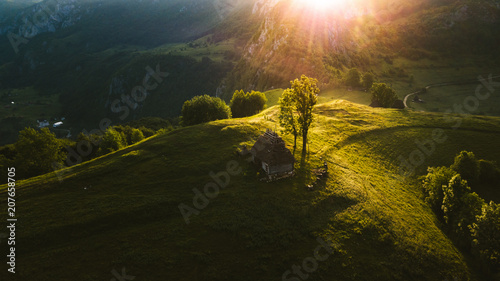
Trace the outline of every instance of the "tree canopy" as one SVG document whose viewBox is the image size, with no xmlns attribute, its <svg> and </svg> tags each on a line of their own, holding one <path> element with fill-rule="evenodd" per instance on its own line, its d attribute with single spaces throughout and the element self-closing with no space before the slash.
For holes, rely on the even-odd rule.
<svg viewBox="0 0 500 281">
<path fill-rule="evenodd" d="M 224 101 L 219 98 L 206 95 L 197 96 L 185 102 L 182 108 L 182 123 L 187 126 L 199 124 L 217 120 L 226 119 L 231 118 L 231 111 L 228 105 Z"/>
<path fill-rule="evenodd" d="M 40 130 L 36 130 L 32 128 L 26 128 L 20 132 L 18 141 L 14 145 L 16 152 L 14 163 L 19 172 L 21 178 L 27 178 L 46 173 L 51 172 L 54 163 L 62 164 L 65 157 L 61 144 L 54 134 L 47 127 Z"/>
<path fill-rule="evenodd" d="M 476 159 L 472 152 L 463 151 L 456 156 L 453 164 L 449 167 L 429 168 L 429 172 L 424 180 L 424 189 L 426 196 L 426 201 L 431 204 L 437 216 L 443 223 L 448 234 L 455 244 L 477 257 L 484 272 L 490 276 L 497 274 L 500 267 L 500 206 L 491 201 L 488 205 L 478 194 L 472 191 L 482 182 L 476 178 L 488 177 L 493 173 L 498 172 L 498 168 L 491 162 Z M 463 173 L 473 180 L 469 182 L 464 179 L 460 173 Z M 482 165 L 483 169 L 477 168 Z"/>
<path fill-rule="evenodd" d="M 294 100 L 293 91 L 290 89 L 286 89 L 283 93 L 281 98 L 279 100 L 280 109 L 279 118 L 280 125 L 284 128 L 282 133 L 291 133 L 294 137 L 294 148 L 296 148 L 296 141 L 300 131 L 299 127 L 298 120 L 294 113 L 295 108 L 294 105 Z"/>
<path fill-rule="evenodd" d="M 345 76 L 345 83 L 347 86 L 354 87 L 359 87 L 361 83 L 361 76 L 359 72 L 356 68 L 351 68 L 353 69 L 349 69 Z"/>
<path fill-rule="evenodd" d="M 362 80 L 362 86 L 366 89 L 370 89 L 375 81 L 375 77 L 371 72 L 367 72 L 363 75 Z"/>
<path fill-rule="evenodd" d="M 318 81 L 319 80 L 302 75 L 300 79 L 291 80 L 291 88 L 286 90 L 283 94 L 280 104 L 280 121 L 285 128 L 285 130 L 291 130 L 292 133 L 297 131 L 293 129 L 295 125 L 298 125 L 298 131 L 302 134 L 303 146 L 303 153 L 306 153 L 307 149 L 307 139 L 309 128 L 313 121 L 313 116 L 312 111 L 317 102 L 317 96 L 320 91 L 317 85 Z"/>
<path fill-rule="evenodd" d="M 398 98 L 394 90 L 388 86 L 384 83 L 374 83 L 371 88 L 371 95 L 372 95 L 371 99 L 373 103 L 377 102 L 381 107 L 388 108 L 392 107 L 394 103 Z"/>
<path fill-rule="evenodd" d="M 230 105 L 233 118 L 237 118 L 251 116 L 255 114 L 264 109 L 267 102 L 267 98 L 263 93 L 255 91 L 245 93 L 241 90 L 239 91 L 235 91 L 231 100 Z"/>
</svg>

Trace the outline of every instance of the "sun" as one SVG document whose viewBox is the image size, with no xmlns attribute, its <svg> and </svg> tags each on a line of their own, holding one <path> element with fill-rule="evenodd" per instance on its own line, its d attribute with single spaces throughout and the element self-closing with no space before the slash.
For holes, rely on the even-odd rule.
<svg viewBox="0 0 500 281">
<path fill-rule="evenodd" d="M 312 8 L 313 8 L 317 10 L 324 11 L 332 9 L 340 8 L 346 5 L 349 0 L 296 0 L 294 1 L 298 3 L 296 4 L 305 5 Z"/>
</svg>

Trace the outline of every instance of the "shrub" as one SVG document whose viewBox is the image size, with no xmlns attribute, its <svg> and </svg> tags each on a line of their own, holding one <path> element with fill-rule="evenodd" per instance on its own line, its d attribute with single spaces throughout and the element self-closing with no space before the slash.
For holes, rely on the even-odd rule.
<svg viewBox="0 0 500 281">
<path fill-rule="evenodd" d="M 103 136 L 101 141 L 99 150 L 101 155 L 107 154 L 120 149 L 126 146 L 126 140 L 123 134 L 117 131 L 113 128 L 108 128 Z"/>
<path fill-rule="evenodd" d="M 479 165 L 478 161 L 475 156 L 472 152 L 463 151 L 456 156 L 454 162 L 451 167 L 455 171 L 461 175 L 463 179 L 464 179 L 468 182 L 473 185 L 477 182 L 479 174 Z"/>
<path fill-rule="evenodd" d="M 499 271 L 500 265 L 500 205 L 491 202 L 482 208 L 481 214 L 477 217 L 477 221 L 471 227 L 471 234 L 473 239 L 472 244 L 472 248 L 473 254 L 477 256 L 483 265 L 483 270 L 488 274 L 492 275 Z"/>
<path fill-rule="evenodd" d="M 201 96 L 197 96 L 185 102 L 182 108 L 182 123 L 186 126 L 199 124 L 217 120 L 226 119 L 231 118 L 231 111 L 224 101 L 219 98 L 206 95 Z"/>
<path fill-rule="evenodd" d="M 132 133 L 130 137 L 131 141 L 131 144 L 133 144 L 137 143 L 141 141 L 145 138 L 142 132 L 138 129 L 134 129 L 136 128 L 132 129 Z"/>
<path fill-rule="evenodd" d="M 447 167 L 431 167 L 428 169 L 428 173 L 425 177 L 423 186 L 426 198 L 425 197 L 426 202 L 430 204 L 433 209 L 438 215 L 440 217 L 442 217 L 442 210 L 441 208 L 444 196 L 443 191 L 443 186 L 447 185 L 450 181 L 457 173 L 451 169 Z"/>
<path fill-rule="evenodd" d="M 345 76 L 345 83 L 347 86 L 354 87 L 358 87 L 360 86 L 361 76 L 359 72 L 356 68 L 351 68 L 353 69 L 349 69 Z"/>
<path fill-rule="evenodd" d="M 19 140 L 13 145 L 16 152 L 14 163 L 19 172 L 18 174 L 20 178 L 26 178 L 43 174 L 52 171 L 54 163 L 62 164 L 64 157 L 60 142 L 52 132 L 48 128 L 44 128 L 39 131 L 32 128 L 27 128 L 19 132 Z"/>
<path fill-rule="evenodd" d="M 363 75 L 362 82 L 362 86 L 366 89 L 370 89 L 372 86 L 375 80 L 375 78 L 373 74 L 369 72 L 367 72 Z"/>
<path fill-rule="evenodd" d="M 398 99 L 396 94 L 395 91 L 384 83 L 374 83 L 370 90 L 371 92 L 372 97 L 371 99 L 373 103 L 378 102 L 380 106 L 384 107 L 385 108 L 389 108 L 393 106 L 394 102 Z"/>
<path fill-rule="evenodd" d="M 254 91 L 245 94 L 242 89 L 239 91 L 235 91 L 231 100 L 230 105 L 233 118 L 237 118 L 251 116 L 255 114 L 264 109 L 267 102 L 267 99 L 264 93 Z"/>
</svg>

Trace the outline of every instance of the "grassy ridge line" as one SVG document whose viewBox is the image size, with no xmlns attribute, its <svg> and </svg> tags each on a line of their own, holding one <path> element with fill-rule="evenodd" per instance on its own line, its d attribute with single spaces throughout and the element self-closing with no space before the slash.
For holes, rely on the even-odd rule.
<svg viewBox="0 0 500 281">
<path fill-rule="evenodd" d="M 366 138 L 338 147 L 338 142 L 356 134 L 356 129 L 367 127 L 366 132 L 412 122 L 432 127 L 443 121 L 434 114 L 406 113 L 393 110 L 373 109 L 341 101 L 317 107 L 320 113 L 312 133 L 310 164 L 299 169 L 305 169 L 322 164 L 318 156 L 343 165 L 333 167 L 332 176 L 325 187 L 313 193 L 304 192 L 304 184 L 311 179 L 298 177 L 293 181 L 279 182 L 271 186 L 261 183 L 250 173 L 237 177 L 199 217 L 193 217 L 193 225 L 185 226 L 176 206 L 179 202 L 191 202 L 193 194 L 190 189 L 194 187 L 202 188 L 210 179 L 208 171 L 222 171 L 239 143 L 250 143 L 266 128 L 273 128 L 277 109 L 271 108 L 254 117 L 223 121 L 177 130 L 166 135 L 151 138 L 139 144 L 75 167 L 76 171 L 61 184 L 50 174 L 18 184 L 26 185 L 19 194 L 25 201 L 19 202 L 25 227 L 20 230 L 20 243 L 28 246 L 22 253 L 27 264 L 34 264 L 42 258 L 46 267 L 57 263 L 63 267 L 52 271 L 57 277 L 70 276 L 74 264 L 63 257 L 77 255 L 86 263 L 99 264 L 86 272 L 87 280 L 104 276 L 114 266 L 119 269 L 125 264 L 130 271 L 141 272 L 151 280 L 162 280 L 159 276 L 193 280 L 207 272 L 212 272 L 205 278 L 222 280 L 226 274 L 240 280 L 252 280 L 258 275 L 263 280 L 274 280 L 299 259 L 309 256 L 317 243 L 311 237 L 333 234 L 343 245 L 342 254 L 321 265 L 318 280 L 330 280 L 327 276 L 338 276 L 338 280 L 362 279 L 375 276 L 374 280 L 400 279 L 419 280 L 437 280 L 440 273 L 451 271 L 465 275 L 463 259 L 432 222 L 433 215 L 422 202 L 413 182 L 402 182 L 379 174 L 381 170 L 392 173 L 389 156 L 372 152 Z M 471 118 L 464 127 L 475 124 L 475 119 L 484 127 L 494 127 L 493 118 Z M 247 265 L 235 263 L 227 253 L 239 254 Z M 403 151 L 413 146 L 411 136 L 404 142 Z M 395 140 L 383 130 L 373 134 Z M 381 140 L 378 146 L 401 151 L 399 146 L 386 147 Z M 36 242 L 47 241 L 42 250 L 36 248 Z M 33 276 L 37 271 L 28 269 L 25 276 Z M 90 184 L 92 188 L 85 192 L 82 187 Z M 421 261 L 412 259 L 421 255 Z"/>
</svg>

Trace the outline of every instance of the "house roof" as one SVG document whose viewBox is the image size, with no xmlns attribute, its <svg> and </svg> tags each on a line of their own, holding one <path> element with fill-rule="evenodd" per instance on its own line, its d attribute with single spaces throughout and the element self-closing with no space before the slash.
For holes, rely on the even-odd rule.
<svg viewBox="0 0 500 281">
<path fill-rule="evenodd" d="M 268 130 L 262 135 L 261 135 L 252 148 L 251 151 L 255 158 L 270 165 L 274 165 L 293 164 L 295 161 L 295 159 L 283 140 L 277 133 L 270 130 Z"/>
</svg>

